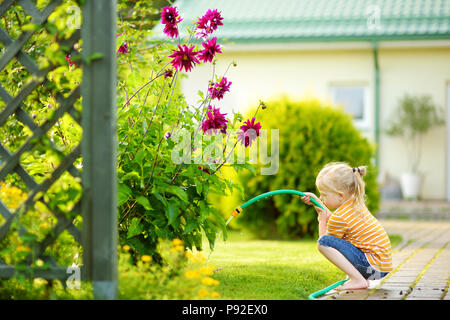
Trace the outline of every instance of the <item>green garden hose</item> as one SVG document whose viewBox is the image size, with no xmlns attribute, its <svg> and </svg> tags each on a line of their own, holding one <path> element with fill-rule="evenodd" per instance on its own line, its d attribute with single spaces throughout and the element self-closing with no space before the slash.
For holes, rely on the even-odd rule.
<svg viewBox="0 0 450 320">
<path fill-rule="evenodd" d="M 264 193 L 249 200 L 240 206 L 234 209 L 231 213 L 230 217 L 226 223 L 226 225 L 235 217 L 241 213 L 245 208 L 254 203 L 264 198 L 275 195 L 280 194 L 295 194 L 304 197 L 306 194 L 300 191 L 285 189 L 280 189 L 282 190 L 277 190 Z M 341 280 L 325 288 L 313 293 L 309 295 L 308 300 L 318 300 L 318 296 L 319 297 L 333 289 L 341 285 L 346 282 L 348 279 Z M 322 209 L 325 210 L 319 202 L 314 199 L 310 197 L 310 200 L 313 204 Z"/>
<path fill-rule="evenodd" d="M 243 204 L 232 211 L 231 214 L 232 217 L 236 217 L 240 212 L 248 206 L 261 199 L 278 194 L 295 194 L 304 197 L 305 195 L 303 192 L 295 190 L 281 189 L 283 190 L 277 190 L 264 193 L 249 200 Z M 325 210 L 315 199 L 311 198 L 310 197 L 311 202 L 320 208 L 324 210 Z"/>
<path fill-rule="evenodd" d="M 331 290 L 341 285 L 347 281 L 348 279 L 349 278 L 342 280 L 341 280 L 327 287 L 313 293 L 308 296 L 308 299 L 311 300 L 319 300 L 318 298 Z"/>
</svg>

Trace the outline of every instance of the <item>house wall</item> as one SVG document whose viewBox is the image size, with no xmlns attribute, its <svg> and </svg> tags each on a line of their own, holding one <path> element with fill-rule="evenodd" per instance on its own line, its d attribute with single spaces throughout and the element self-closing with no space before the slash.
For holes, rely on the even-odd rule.
<svg viewBox="0 0 450 320">
<path fill-rule="evenodd" d="M 430 49 L 422 48 L 408 49 L 380 49 L 380 102 L 381 106 L 380 115 L 382 126 L 390 119 L 399 99 L 404 93 L 417 94 L 430 94 L 435 104 L 446 112 L 447 107 L 446 98 L 447 84 L 450 80 L 450 48 L 438 48 Z M 422 155 L 419 170 L 423 175 L 422 197 L 426 199 L 445 199 L 447 186 L 446 163 L 447 152 L 446 143 L 446 126 L 432 128 L 424 137 Z M 394 177 L 399 177 L 400 173 L 410 166 L 404 141 L 400 139 L 382 135 L 380 142 L 380 166 L 383 171 L 391 173 Z"/>
<path fill-rule="evenodd" d="M 287 94 L 293 98 L 316 97 L 326 101 L 331 101 L 329 87 L 333 84 L 362 84 L 368 86 L 370 94 L 370 126 L 362 130 L 365 136 L 374 141 L 374 69 L 373 52 L 370 45 L 356 46 L 352 45 L 348 48 L 342 46 L 338 49 L 326 48 L 290 49 L 285 51 L 283 48 L 245 51 L 245 50 L 225 50 L 218 58 L 215 70 L 218 76 L 222 76 L 231 62 L 236 61 L 237 67 L 231 66 L 225 75 L 232 83 L 230 92 L 220 101 L 215 104 L 232 119 L 232 110 L 243 113 L 250 106 L 256 106 L 259 100 L 269 100 L 276 95 Z M 380 79 L 380 124 L 382 130 L 390 118 L 400 96 L 407 92 L 418 94 L 431 94 L 435 103 L 446 110 L 446 86 L 450 79 L 450 47 L 418 48 L 397 48 L 380 46 L 379 53 Z M 425 176 L 421 197 L 427 199 L 446 199 L 446 131 L 445 126 L 430 131 L 423 139 L 423 158 L 419 169 Z M 396 180 L 400 175 L 409 164 L 404 144 L 400 139 L 390 137 L 382 133 L 380 138 L 379 165 L 381 180 L 387 172 Z M 196 67 L 181 84 L 188 103 L 195 105 L 199 98 L 197 94 L 198 90 L 206 90 L 208 82 L 212 77 L 213 68 L 210 64 Z"/>
</svg>

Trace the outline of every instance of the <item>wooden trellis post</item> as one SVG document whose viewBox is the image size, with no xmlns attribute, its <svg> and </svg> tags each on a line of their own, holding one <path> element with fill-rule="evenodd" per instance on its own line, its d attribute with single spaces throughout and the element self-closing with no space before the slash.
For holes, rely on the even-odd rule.
<svg viewBox="0 0 450 320">
<path fill-rule="evenodd" d="M 82 37 L 83 41 L 83 60 L 90 60 L 90 57 L 97 56 L 101 58 L 92 60 L 83 71 L 82 93 L 83 103 L 83 116 L 82 120 L 83 134 L 82 146 L 83 168 L 83 239 L 85 275 L 93 284 L 95 298 L 104 299 L 117 299 L 117 194 L 116 155 L 117 151 L 116 134 L 116 60 L 115 52 L 116 42 L 116 1 L 106 0 L 90 0 L 85 3 L 83 9 Z"/>
</svg>

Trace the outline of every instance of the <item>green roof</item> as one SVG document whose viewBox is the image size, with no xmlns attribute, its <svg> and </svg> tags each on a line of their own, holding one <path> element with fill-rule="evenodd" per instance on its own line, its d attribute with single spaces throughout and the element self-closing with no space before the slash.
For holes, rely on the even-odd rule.
<svg viewBox="0 0 450 320">
<path fill-rule="evenodd" d="M 222 26 L 213 34 L 220 39 L 238 43 L 267 42 L 336 41 L 371 40 L 442 39 L 450 39 L 450 0 L 293 0 L 178 0 L 174 4 L 184 19 L 179 27 L 181 37 L 186 37 L 185 26 L 194 22 L 209 9 L 218 9 L 224 18 Z M 159 24 L 155 29 L 155 38 L 161 38 L 163 25 Z"/>
</svg>

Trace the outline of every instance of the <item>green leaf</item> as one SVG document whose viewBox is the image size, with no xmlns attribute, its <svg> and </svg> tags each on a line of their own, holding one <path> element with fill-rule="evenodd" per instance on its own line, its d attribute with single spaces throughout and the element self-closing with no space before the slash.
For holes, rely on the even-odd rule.
<svg viewBox="0 0 450 320">
<path fill-rule="evenodd" d="M 253 165 L 246 163 L 242 165 L 243 167 L 247 169 L 255 176 L 256 176 L 256 170 Z"/>
<path fill-rule="evenodd" d="M 142 196 L 140 196 L 136 199 L 137 201 L 140 205 L 141 205 L 147 210 L 152 210 L 152 208 L 149 201 L 146 197 Z"/>
<path fill-rule="evenodd" d="M 159 201 L 166 207 L 168 206 L 168 204 L 167 200 L 163 197 L 157 192 L 152 192 Z"/>
<path fill-rule="evenodd" d="M 89 65 L 92 61 L 100 59 L 104 57 L 105 56 L 101 53 L 97 53 L 99 52 L 95 53 L 94 53 L 90 55 L 90 56 L 85 59 L 85 62 Z"/>
<path fill-rule="evenodd" d="M 194 182 L 196 187 L 196 190 L 199 196 L 200 195 L 202 194 L 202 183 L 196 178 L 194 178 Z"/>
<path fill-rule="evenodd" d="M 187 234 L 198 228 L 198 224 L 196 220 L 191 218 L 188 218 L 186 226 L 184 232 L 184 234 Z"/>
<path fill-rule="evenodd" d="M 214 225 L 210 223 L 206 220 L 202 225 L 202 227 L 208 240 L 211 251 L 212 250 L 214 249 L 214 246 L 216 238 L 216 229 Z"/>
<path fill-rule="evenodd" d="M 28 23 L 28 24 L 23 25 L 22 28 L 23 31 L 31 31 L 33 32 L 39 30 L 40 26 L 39 24 Z"/>
<path fill-rule="evenodd" d="M 175 195 L 181 200 L 187 203 L 188 202 L 188 198 L 187 194 L 181 187 L 177 186 L 167 186 L 169 187 L 165 187 L 163 190 L 174 195 Z"/>
<path fill-rule="evenodd" d="M 143 159 L 145 154 L 144 153 L 144 152 L 141 148 L 136 154 L 135 158 L 138 163 L 141 164 L 142 164 Z"/>
<path fill-rule="evenodd" d="M 129 180 L 133 178 L 135 178 L 139 180 L 141 178 L 139 174 L 135 171 L 131 171 L 133 172 L 130 172 L 121 177 L 121 181 L 125 181 Z"/>
<path fill-rule="evenodd" d="M 169 203 L 168 208 L 168 224 L 173 226 L 178 216 L 179 210 L 180 209 L 173 204 L 174 203 Z"/>
<path fill-rule="evenodd" d="M 132 192 L 125 184 L 119 184 L 118 189 L 118 206 L 119 206 L 125 203 L 129 198 Z"/>
<path fill-rule="evenodd" d="M 128 229 L 127 238 L 131 238 L 138 235 L 143 231 L 143 227 L 141 223 L 140 225 L 140 218 L 133 218 L 131 221 L 131 222 Z"/>
</svg>

